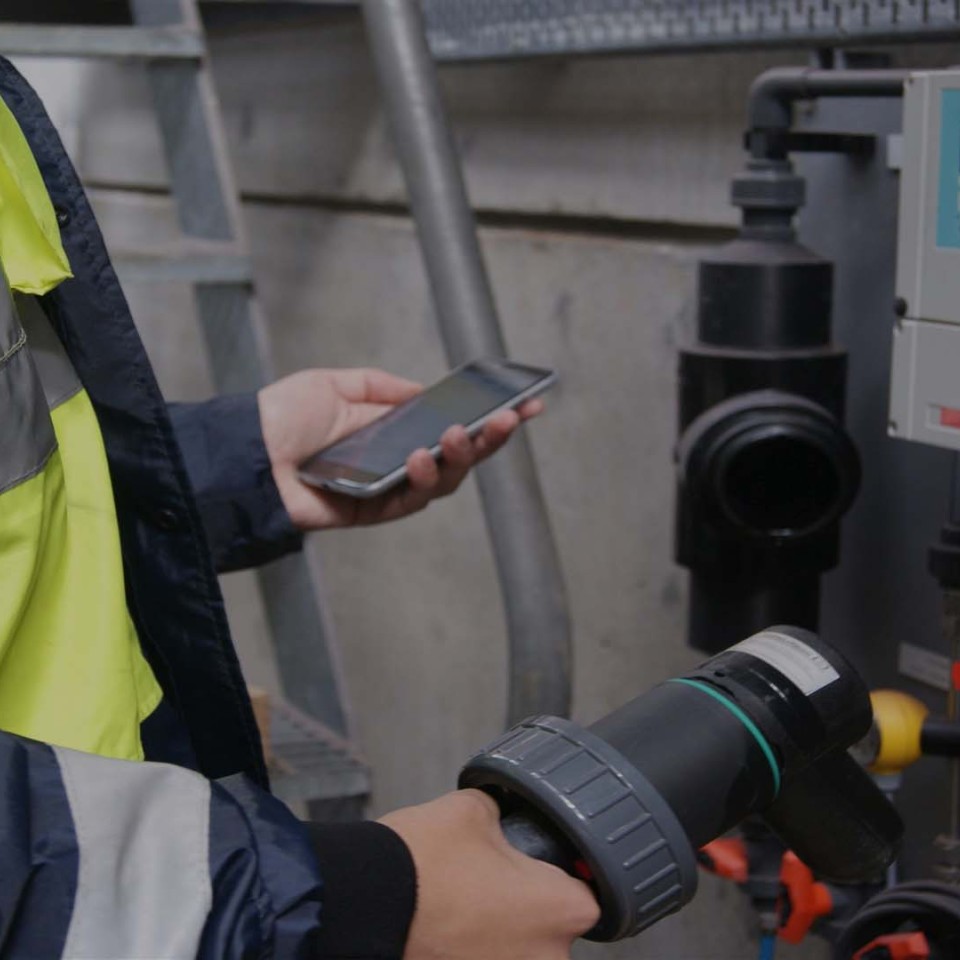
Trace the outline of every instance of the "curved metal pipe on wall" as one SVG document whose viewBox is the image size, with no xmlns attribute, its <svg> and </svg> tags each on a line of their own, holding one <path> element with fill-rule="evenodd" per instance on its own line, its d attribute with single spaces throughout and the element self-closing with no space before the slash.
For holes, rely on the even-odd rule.
<svg viewBox="0 0 960 960">
<path fill-rule="evenodd" d="M 427 43 L 422 12 L 416 0 L 364 0 L 364 13 L 385 105 L 407 187 L 448 361 L 452 366 L 482 356 L 506 356 L 506 350 L 464 183 L 460 162 L 441 101 L 435 65 Z M 505 608 L 509 634 L 510 666 L 508 720 L 511 724 L 539 712 L 565 716 L 569 712 L 571 680 L 570 662 L 571 632 L 565 586 L 560 563 L 529 444 L 524 436 L 517 436 L 509 447 L 479 469 L 478 480 Z"/>
</svg>

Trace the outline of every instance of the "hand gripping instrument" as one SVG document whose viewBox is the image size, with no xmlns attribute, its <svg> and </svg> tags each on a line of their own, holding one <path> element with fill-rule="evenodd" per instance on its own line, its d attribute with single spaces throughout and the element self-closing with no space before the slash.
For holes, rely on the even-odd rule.
<svg viewBox="0 0 960 960">
<path fill-rule="evenodd" d="M 539 716 L 520 723 L 468 762 L 460 776 L 459 787 L 484 789 L 499 802 L 505 836 L 519 850 L 590 882 L 603 913 L 588 939 L 608 942 L 632 936 L 691 901 L 697 887 L 696 851 L 750 815 L 760 815 L 819 877 L 845 883 L 879 877 L 896 855 L 903 828 L 898 815 L 868 775 L 845 751 L 869 731 L 872 715 L 868 690 L 852 666 L 839 652 L 809 631 L 778 625 L 715 656 L 690 673 L 658 685 L 587 728 L 557 717 Z"/>
</svg>

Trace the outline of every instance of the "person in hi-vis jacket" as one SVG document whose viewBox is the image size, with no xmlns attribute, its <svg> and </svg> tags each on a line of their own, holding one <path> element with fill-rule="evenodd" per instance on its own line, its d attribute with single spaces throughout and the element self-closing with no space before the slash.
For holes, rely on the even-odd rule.
<svg viewBox="0 0 960 960">
<path fill-rule="evenodd" d="M 299 548 L 303 531 L 399 518 L 456 489 L 473 465 L 505 443 L 522 417 L 503 412 L 473 441 L 458 427 L 444 435 L 442 466 L 421 450 L 409 459 L 409 486 L 362 505 L 309 491 L 295 476 L 298 461 L 417 392 L 419 386 L 377 370 L 303 371 L 253 394 L 169 407 L 161 397 L 83 189 L 37 96 L 9 62 L 0 58 L 0 772 L 0 957 L 34 960 L 188 960 L 192 958 L 335 958 L 339 960 L 559 960 L 596 918 L 597 908 L 585 885 L 511 850 L 499 832 L 496 806 L 484 795 L 466 790 L 365 824 L 302 824 L 270 794 L 257 730 L 228 630 L 215 573 L 257 565 Z M 537 413 L 535 400 L 520 415 Z"/>
</svg>

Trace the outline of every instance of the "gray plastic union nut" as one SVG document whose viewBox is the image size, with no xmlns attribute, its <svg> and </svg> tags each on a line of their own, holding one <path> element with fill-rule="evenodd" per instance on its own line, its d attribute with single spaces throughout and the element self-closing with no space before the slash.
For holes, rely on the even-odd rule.
<svg viewBox="0 0 960 960">
<path fill-rule="evenodd" d="M 459 785 L 516 795 L 535 808 L 575 847 L 590 868 L 603 916 L 586 938 L 606 942 L 632 936 L 688 903 L 697 889 L 697 869 L 694 851 L 676 816 L 650 783 L 618 752 L 590 732 L 569 721 L 552 717 L 535 717 L 516 726 L 465 765 Z"/>
<path fill-rule="evenodd" d="M 805 179 L 795 173 L 788 161 L 756 161 L 751 161 L 747 169 L 734 178 L 731 188 L 731 202 L 734 206 L 755 208 L 798 209 L 805 204 L 806 184 Z"/>
</svg>

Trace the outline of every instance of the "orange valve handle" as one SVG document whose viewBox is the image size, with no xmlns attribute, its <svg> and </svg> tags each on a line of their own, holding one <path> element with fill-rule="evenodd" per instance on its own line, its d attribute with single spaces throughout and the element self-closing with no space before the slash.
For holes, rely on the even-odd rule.
<svg viewBox="0 0 960 960">
<path fill-rule="evenodd" d="M 926 936 L 921 932 L 916 932 L 890 934 L 878 937 L 861 949 L 854 955 L 853 960 L 930 960 L 930 948 Z"/>
<path fill-rule="evenodd" d="M 779 937 L 786 942 L 793 944 L 799 944 L 809 932 L 816 921 L 832 913 L 834 906 L 830 890 L 823 884 L 816 881 L 812 872 L 791 850 L 784 855 L 781 867 L 781 879 L 789 905 L 789 913 L 779 932 Z"/>
<path fill-rule="evenodd" d="M 748 856 L 745 843 L 740 838 L 720 838 L 704 846 L 700 852 L 699 863 L 703 868 L 720 877 L 731 880 L 741 885 L 746 883 L 749 877 Z"/>
</svg>

